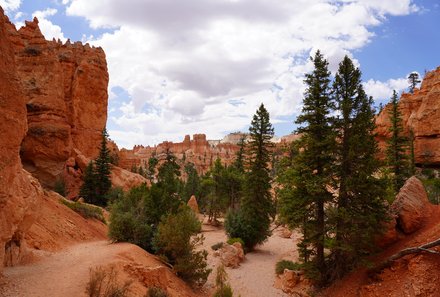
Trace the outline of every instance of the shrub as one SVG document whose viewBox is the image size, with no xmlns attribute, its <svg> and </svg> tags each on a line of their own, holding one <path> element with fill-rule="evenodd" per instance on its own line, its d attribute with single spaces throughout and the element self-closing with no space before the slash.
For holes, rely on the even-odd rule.
<svg viewBox="0 0 440 297">
<path fill-rule="evenodd" d="M 217 288 L 213 296 L 214 297 L 231 297 L 233 296 L 233 292 L 229 284 L 226 282 L 228 277 L 223 265 L 221 265 L 217 267 L 216 283 Z"/>
<path fill-rule="evenodd" d="M 58 193 L 59 194 L 64 197 L 66 197 L 67 192 L 66 189 L 66 184 L 64 179 L 62 178 L 58 178 L 60 179 L 57 179 L 54 185 L 54 192 Z"/>
<path fill-rule="evenodd" d="M 79 214 L 83 217 L 87 219 L 91 218 L 96 219 L 106 224 L 106 221 L 104 217 L 102 209 L 98 207 L 78 202 L 69 201 L 65 199 L 60 199 L 60 202 Z"/>
<path fill-rule="evenodd" d="M 436 204 L 440 204 L 440 179 L 436 178 L 433 178 L 429 179 L 422 179 L 422 181 L 424 185 L 429 199 L 431 203 Z"/>
<path fill-rule="evenodd" d="M 217 289 L 214 294 L 213 297 L 233 297 L 233 292 L 231 286 L 227 284 L 226 284 L 222 287 Z"/>
<path fill-rule="evenodd" d="M 215 251 L 223 247 L 224 243 L 223 242 L 219 242 L 211 246 L 211 249 Z"/>
<path fill-rule="evenodd" d="M 89 297 L 123 297 L 128 296 L 128 293 L 131 282 L 126 282 L 123 284 L 118 284 L 117 279 L 118 272 L 113 265 L 108 272 L 104 267 L 90 268 L 90 276 L 89 281 L 86 288 L 86 292 Z"/>
<path fill-rule="evenodd" d="M 241 210 L 236 211 L 231 211 L 226 215 L 225 224 L 225 229 L 227 234 L 229 238 L 240 238 L 244 244 L 244 248 L 247 250 L 251 250 L 256 245 L 255 238 L 262 237 L 257 234 L 262 232 L 258 225 L 252 224 L 244 215 Z"/>
<path fill-rule="evenodd" d="M 149 288 L 146 296 L 144 297 L 168 297 L 168 294 L 162 288 L 156 287 L 153 287 Z"/>
<path fill-rule="evenodd" d="M 243 248 L 244 247 L 245 247 L 244 241 L 240 238 L 231 238 L 227 240 L 227 243 L 231 245 L 232 245 L 237 242 L 241 244 Z"/>
<path fill-rule="evenodd" d="M 275 270 L 277 275 L 283 274 L 285 269 L 294 270 L 299 270 L 301 267 L 301 265 L 288 260 L 282 260 L 276 263 L 276 265 Z"/>
<path fill-rule="evenodd" d="M 124 196 L 124 192 L 122 188 L 120 187 L 112 187 L 106 195 L 107 201 L 110 205 L 111 204 L 123 198 Z"/>
<path fill-rule="evenodd" d="M 134 188 L 121 199 L 115 201 L 110 207 L 111 212 L 110 216 L 109 235 L 110 238 L 116 241 L 126 241 L 137 245 L 148 251 L 152 252 L 152 241 L 154 230 L 154 221 L 152 217 L 149 205 L 150 195 L 148 188 L 144 185 Z"/>
<path fill-rule="evenodd" d="M 194 213 L 187 205 L 181 205 L 176 214 L 170 214 L 164 217 L 158 226 L 158 229 L 153 241 L 157 253 L 166 261 L 172 265 L 177 275 L 192 285 L 204 285 L 211 270 L 207 268 L 207 254 L 206 250 L 200 251 L 196 251 L 196 247 L 202 244 L 203 240 L 203 236 L 196 236 L 201 229 L 201 225 Z"/>
</svg>

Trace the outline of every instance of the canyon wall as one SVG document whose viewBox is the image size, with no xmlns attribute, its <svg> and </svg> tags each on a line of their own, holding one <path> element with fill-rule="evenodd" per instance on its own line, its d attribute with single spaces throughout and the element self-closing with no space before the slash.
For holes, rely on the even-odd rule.
<svg viewBox="0 0 440 297">
<path fill-rule="evenodd" d="M 22 89 L 14 55 L 14 47 L 11 41 L 7 28 L 12 26 L 0 6 L 0 136 L 0 256 L 0 272 L 4 265 L 12 265 L 19 262 L 27 247 L 23 239 L 26 231 L 33 223 L 35 216 L 35 210 L 44 193 L 38 182 L 30 174 L 23 170 L 19 154 L 21 144 L 26 134 L 28 127 L 26 119 L 26 98 Z"/>
<path fill-rule="evenodd" d="M 420 89 L 415 89 L 414 94 L 403 93 L 399 101 L 399 109 L 402 115 L 403 124 L 406 135 L 409 135 L 409 131 L 412 130 L 414 134 L 414 139 L 415 159 L 417 164 L 421 165 L 440 166 L 440 66 L 437 69 L 427 73 L 424 78 Z M 390 135 L 389 129 L 390 125 L 389 115 L 390 105 L 387 105 L 378 116 L 376 120 L 378 140 L 383 156 L 386 146 L 386 141 Z"/>
<path fill-rule="evenodd" d="M 5 24 L 5 33 L 9 36 L 16 64 L 16 71 L 19 81 L 19 87 L 24 94 L 27 113 L 28 131 L 21 146 L 21 155 L 24 168 L 33 174 L 45 186 L 52 186 L 63 171 L 65 161 L 72 155 L 73 149 L 81 151 L 86 157 L 95 157 L 98 152 L 98 147 L 101 137 L 100 133 L 106 123 L 107 115 L 107 98 L 108 74 L 104 51 L 100 48 L 96 48 L 76 42 L 72 44 L 69 40 L 64 44 L 59 41 L 46 41 L 38 26 L 38 20 L 35 18 L 17 31 L 14 25 L 9 22 Z"/>
</svg>

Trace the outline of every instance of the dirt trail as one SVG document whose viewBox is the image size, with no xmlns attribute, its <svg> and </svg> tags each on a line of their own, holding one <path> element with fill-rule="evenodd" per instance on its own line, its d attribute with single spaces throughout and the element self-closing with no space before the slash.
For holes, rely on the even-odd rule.
<svg viewBox="0 0 440 297">
<path fill-rule="evenodd" d="M 79 297 L 86 296 L 85 291 L 86 285 L 89 279 L 89 268 L 92 267 L 109 264 L 118 258 L 122 259 L 124 253 L 130 253 L 138 247 L 125 243 L 111 244 L 107 241 L 99 241 L 95 242 L 82 243 L 71 247 L 65 250 L 51 255 L 42 259 L 38 262 L 30 265 L 5 268 L 4 273 L 3 287 L 0 290 L 0 296 L 5 297 L 36 297 L 61 296 L 66 297 L 75 296 Z"/>
<path fill-rule="evenodd" d="M 284 293 L 279 289 L 275 289 L 274 284 L 276 279 L 275 272 L 275 265 L 279 260 L 284 259 L 297 260 L 298 256 L 296 250 L 296 240 L 282 238 L 275 232 L 266 242 L 251 253 L 247 253 L 245 261 L 241 263 L 239 267 L 235 269 L 227 268 L 228 280 L 234 291 L 234 296 L 249 297 L 265 297 L 290 296 Z M 211 228 L 202 233 L 205 237 L 204 248 L 209 252 L 208 261 L 211 265 L 213 272 L 208 279 L 207 286 L 214 286 L 217 265 L 219 265 L 219 259 L 213 256 L 212 245 L 221 241 L 225 242 L 227 238 L 223 229 L 215 229 Z"/>
</svg>

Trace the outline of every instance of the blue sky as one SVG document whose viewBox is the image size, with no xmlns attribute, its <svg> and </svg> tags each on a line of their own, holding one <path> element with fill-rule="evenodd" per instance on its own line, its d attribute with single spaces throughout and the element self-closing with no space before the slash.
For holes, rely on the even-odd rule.
<svg viewBox="0 0 440 297">
<path fill-rule="evenodd" d="M 346 55 L 352 57 L 362 70 L 366 90 L 378 103 L 386 102 L 393 89 L 403 91 L 407 87 L 406 76 L 414 70 L 422 74 L 439 66 L 440 38 L 440 6 L 437 1 L 430 0 L 288 0 L 102 0 L 98 1 L 82 0 L 0 0 L 0 4 L 18 28 L 34 16 L 38 17 L 41 29 L 46 38 L 88 42 L 105 50 L 110 74 L 108 125 L 110 136 L 121 147 L 131 148 L 135 144 L 151 145 L 165 140 L 180 141 L 185 134 L 206 133 L 209 139 L 219 139 L 229 132 L 246 130 L 253 114 L 262 101 L 268 109 L 277 135 L 286 135 L 295 129 L 293 122 L 300 111 L 303 91 L 303 75 L 312 69 L 307 57 L 319 48 L 327 56 L 332 71 L 336 70 L 338 62 Z"/>
</svg>

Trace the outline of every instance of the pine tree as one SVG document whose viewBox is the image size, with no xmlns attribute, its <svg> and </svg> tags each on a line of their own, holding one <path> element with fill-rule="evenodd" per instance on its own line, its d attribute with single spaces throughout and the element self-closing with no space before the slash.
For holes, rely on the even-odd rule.
<svg viewBox="0 0 440 297">
<path fill-rule="evenodd" d="M 393 91 L 393 95 L 390 102 L 391 108 L 389 111 L 390 126 L 389 130 L 391 134 L 390 140 L 389 138 L 386 151 L 388 166 L 390 167 L 393 174 L 392 181 L 395 193 L 397 193 L 403 185 L 409 174 L 408 170 L 409 166 L 407 153 L 408 149 L 408 142 L 407 138 L 403 136 L 403 128 L 401 115 L 398 104 L 398 97 L 396 91 Z"/>
<path fill-rule="evenodd" d="M 338 141 L 336 143 L 334 173 L 335 182 L 334 187 L 337 191 L 333 222 L 329 222 L 336 234 L 333 240 L 331 251 L 332 266 L 327 268 L 328 272 L 327 281 L 331 281 L 342 276 L 359 262 L 368 250 L 372 248 L 373 239 L 385 218 L 386 210 L 383 202 L 384 192 L 384 183 L 373 174 L 379 170 L 379 163 L 376 158 L 377 152 L 377 144 L 374 138 L 374 112 L 372 99 L 367 96 L 363 89 L 360 70 L 353 65 L 352 60 L 345 56 L 338 69 L 333 86 L 333 92 L 336 104 L 336 110 L 339 115 L 335 121 L 334 129 L 336 127 Z"/>
<path fill-rule="evenodd" d="M 410 83 L 409 89 L 409 91 L 412 95 L 414 92 L 414 90 L 416 87 L 421 81 L 419 78 L 419 74 L 417 72 L 413 72 L 409 74 L 407 78 L 408 80 L 409 85 Z"/>
<path fill-rule="evenodd" d="M 158 181 L 154 190 L 158 190 L 157 199 L 156 203 L 163 213 L 176 212 L 180 204 L 180 199 L 179 195 L 181 188 L 181 183 L 179 179 L 181 174 L 180 167 L 177 163 L 176 158 L 169 148 L 167 148 L 165 162 L 159 167 L 158 172 Z"/>
<path fill-rule="evenodd" d="M 333 121 L 331 114 L 335 106 L 334 102 L 330 97 L 330 73 L 328 69 L 328 63 L 318 50 L 312 60 L 315 69 L 306 76 L 305 83 L 307 87 L 304 95 L 302 112 L 295 122 L 301 126 L 296 131 L 302 135 L 298 142 L 296 155 L 294 159 L 291 177 L 294 185 L 291 189 L 290 193 L 281 199 L 281 214 L 291 227 L 300 227 L 304 236 L 298 245 L 301 257 L 305 263 L 306 270 L 310 276 L 316 279 L 319 284 L 323 282 L 326 269 L 324 250 L 329 239 L 327 234 L 326 219 L 327 219 L 324 207 L 326 203 L 332 201 L 333 196 L 328 187 L 331 183 L 333 172 L 331 171 L 335 144 L 335 133 L 331 125 Z"/>
<path fill-rule="evenodd" d="M 84 198 L 85 202 L 92 204 L 98 204 L 99 201 L 98 201 L 96 193 L 96 176 L 93 161 L 90 161 L 87 166 L 84 172 L 83 177 L 83 183 L 80 189 L 80 191 L 79 195 Z"/>
<path fill-rule="evenodd" d="M 244 172 L 244 160 L 245 142 L 245 136 L 242 136 L 238 144 L 239 145 L 239 149 L 236 154 L 236 158 L 234 164 L 234 165 L 240 172 Z"/>
<path fill-rule="evenodd" d="M 265 241 L 270 234 L 270 218 L 274 213 L 274 208 L 270 191 L 271 188 L 269 172 L 269 163 L 271 159 L 271 154 L 269 150 L 272 145 L 271 140 L 274 134 L 273 128 L 270 122 L 269 114 L 262 103 L 254 116 L 249 129 L 250 135 L 250 140 L 247 146 L 246 159 L 249 170 L 246 176 L 240 208 L 238 212 L 227 216 L 226 229 L 230 237 L 239 237 L 244 241 L 247 248 L 252 249 L 257 245 Z"/>
<path fill-rule="evenodd" d="M 110 151 L 107 146 L 108 134 L 106 128 L 103 128 L 101 136 L 102 136 L 100 148 L 98 157 L 95 161 L 95 167 L 97 204 L 103 206 L 107 205 L 107 200 L 106 195 L 109 191 L 111 187 L 111 179 L 110 174 L 111 164 Z"/>
</svg>

